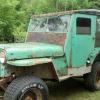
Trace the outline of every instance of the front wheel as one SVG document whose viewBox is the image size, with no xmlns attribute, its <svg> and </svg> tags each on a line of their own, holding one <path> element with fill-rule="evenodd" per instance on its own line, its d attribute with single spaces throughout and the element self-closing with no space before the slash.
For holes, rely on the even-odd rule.
<svg viewBox="0 0 100 100">
<path fill-rule="evenodd" d="M 97 91 L 100 90 L 100 62 L 96 62 L 93 66 L 91 73 L 84 75 L 85 84 L 88 89 L 93 91 Z"/>
<path fill-rule="evenodd" d="M 41 79 L 31 76 L 25 76 L 18 78 L 13 81 L 8 87 L 4 95 L 4 100 L 47 100 L 48 96 L 48 89 L 46 85 Z"/>
</svg>

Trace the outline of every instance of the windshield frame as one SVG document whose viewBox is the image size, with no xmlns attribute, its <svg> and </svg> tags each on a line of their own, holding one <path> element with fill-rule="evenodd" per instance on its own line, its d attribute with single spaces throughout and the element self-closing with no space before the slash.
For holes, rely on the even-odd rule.
<svg viewBox="0 0 100 100">
<path fill-rule="evenodd" d="M 40 32 L 43 33 L 66 33 L 68 31 L 69 23 L 70 25 L 71 15 L 69 14 L 65 14 L 63 15 L 56 16 L 52 16 L 48 17 L 50 16 L 46 17 L 47 16 L 43 17 L 39 17 L 35 18 L 37 17 L 33 18 L 33 16 L 30 20 L 28 28 L 27 33 L 35 33 L 33 32 L 37 33 L 35 32 L 40 33 Z M 67 17 L 66 23 L 67 21 L 67 25 L 66 29 L 65 27 L 66 31 L 63 30 L 62 32 L 58 31 L 57 32 L 55 31 L 47 31 L 48 28 L 46 27 L 45 26 L 46 30 L 44 31 L 30 31 L 30 26 L 33 19 L 34 22 L 34 19 L 42 19 L 42 18 L 47 20 L 46 23 L 47 24 L 48 24 L 48 20 L 54 18 L 59 18 L 64 17 L 64 15 L 66 19 Z"/>
</svg>

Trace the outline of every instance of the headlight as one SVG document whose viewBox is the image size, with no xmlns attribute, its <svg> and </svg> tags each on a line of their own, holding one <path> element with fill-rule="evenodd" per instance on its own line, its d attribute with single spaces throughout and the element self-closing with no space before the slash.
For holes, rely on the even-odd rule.
<svg viewBox="0 0 100 100">
<path fill-rule="evenodd" d="M 0 53 L 0 62 L 3 64 L 7 63 L 6 62 L 6 51 L 7 50 L 3 49 L 2 50 Z"/>
</svg>

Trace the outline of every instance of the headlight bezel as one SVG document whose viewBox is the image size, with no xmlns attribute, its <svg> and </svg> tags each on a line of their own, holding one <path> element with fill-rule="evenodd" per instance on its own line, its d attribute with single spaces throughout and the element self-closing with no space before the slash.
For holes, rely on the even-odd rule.
<svg viewBox="0 0 100 100">
<path fill-rule="evenodd" d="M 6 62 L 6 50 L 4 49 L 2 49 L 0 53 L 0 63 L 5 64 Z"/>
</svg>

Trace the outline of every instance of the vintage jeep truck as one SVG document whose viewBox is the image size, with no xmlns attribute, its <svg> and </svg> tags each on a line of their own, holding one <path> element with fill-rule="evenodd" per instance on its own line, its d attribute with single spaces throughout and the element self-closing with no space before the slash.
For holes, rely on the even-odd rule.
<svg viewBox="0 0 100 100">
<path fill-rule="evenodd" d="M 87 88 L 93 91 L 98 90 L 100 90 L 100 10 L 90 9 L 86 10 L 79 10 L 62 12 L 47 14 L 33 16 L 31 17 L 26 38 L 25 43 L 1 44 L 0 45 L 0 87 L 5 90 L 4 99 L 5 100 L 47 100 L 48 98 L 48 89 L 44 81 L 48 80 L 49 81 L 54 81 L 52 80 L 59 81 L 59 82 L 67 79 L 71 77 L 83 77 Z"/>
</svg>

